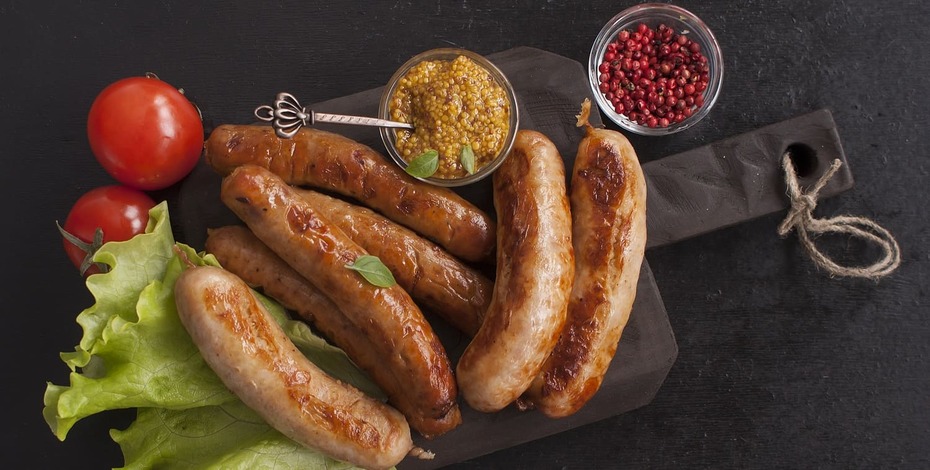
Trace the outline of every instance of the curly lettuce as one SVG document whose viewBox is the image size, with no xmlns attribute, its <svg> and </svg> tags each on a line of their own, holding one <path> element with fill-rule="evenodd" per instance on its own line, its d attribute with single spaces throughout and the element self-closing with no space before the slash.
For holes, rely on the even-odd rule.
<svg viewBox="0 0 930 470">
<path fill-rule="evenodd" d="M 86 283 L 96 302 L 77 316 L 84 335 L 74 351 L 60 354 L 71 371 L 68 386 L 47 383 L 43 414 L 53 433 L 62 441 L 79 419 L 108 410 L 138 408 L 136 420 L 125 430 L 110 430 L 111 437 L 121 446 L 126 468 L 302 468 L 350 468 L 315 451 L 300 446 L 273 429 L 229 391 L 206 363 L 178 318 L 174 300 L 174 285 L 184 266 L 173 248 L 177 245 L 195 265 L 219 265 L 216 259 L 173 240 L 167 207 L 164 202 L 152 209 L 146 232 L 127 241 L 106 243 L 95 255 L 95 261 L 109 265 L 109 272 L 88 277 Z M 259 296 L 301 351 L 326 372 L 383 400 L 383 393 L 339 350 L 318 337 L 302 322 L 291 320 L 277 302 Z"/>
</svg>

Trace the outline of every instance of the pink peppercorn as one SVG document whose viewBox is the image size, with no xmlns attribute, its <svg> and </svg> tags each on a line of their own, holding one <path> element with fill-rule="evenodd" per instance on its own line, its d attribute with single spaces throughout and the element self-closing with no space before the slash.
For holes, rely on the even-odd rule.
<svg viewBox="0 0 930 470">
<path fill-rule="evenodd" d="M 706 58 L 701 52 L 700 44 L 692 40 L 685 34 L 679 34 L 666 24 L 660 24 L 654 29 L 643 23 L 638 23 L 634 29 L 619 31 L 614 41 L 610 43 L 599 67 L 599 89 L 613 106 L 615 111 L 638 124 L 650 127 L 666 127 L 690 117 L 705 102 L 704 93 L 708 86 L 709 76 L 709 65 Z"/>
</svg>

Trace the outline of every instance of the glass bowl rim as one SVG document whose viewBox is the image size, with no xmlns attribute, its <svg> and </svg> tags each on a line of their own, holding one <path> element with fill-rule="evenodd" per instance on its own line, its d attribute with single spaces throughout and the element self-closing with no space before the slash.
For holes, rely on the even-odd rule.
<svg viewBox="0 0 930 470">
<path fill-rule="evenodd" d="M 679 6 L 661 3 L 644 3 L 623 10 L 608 21 L 598 34 L 590 51 L 588 61 L 588 71 L 589 85 L 602 112 L 613 122 L 623 129 L 640 135 L 651 136 L 670 135 L 690 128 L 706 117 L 717 102 L 722 88 L 724 66 L 720 44 L 711 30 L 698 16 Z M 638 22 L 648 21 L 651 14 L 657 14 L 674 20 L 678 24 L 686 25 L 689 30 L 687 34 L 699 41 L 710 66 L 710 74 L 707 91 L 705 90 L 705 104 L 696 110 L 694 114 L 681 122 L 665 127 L 650 127 L 634 123 L 624 116 L 617 113 L 599 90 L 599 73 L 597 69 L 608 45 L 616 33 Z"/>
<path fill-rule="evenodd" d="M 510 126 L 502 149 L 489 163 L 473 174 L 458 178 L 420 177 L 409 175 L 413 178 L 439 186 L 448 187 L 462 186 L 482 180 L 494 172 L 505 160 L 513 147 L 519 127 L 519 108 L 516 95 L 512 85 L 504 73 L 492 62 L 482 55 L 464 48 L 444 47 L 426 50 L 412 57 L 397 69 L 383 89 L 379 105 L 379 118 L 390 119 L 390 98 L 402 77 L 415 65 L 426 60 L 436 60 L 453 59 L 459 56 L 464 56 L 474 61 L 487 71 L 504 91 L 511 106 L 509 122 Z M 380 133 L 383 144 L 392 160 L 403 170 L 409 165 L 400 155 L 395 146 L 394 139 L 396 130 L 382 127 Z"/>
</svg>

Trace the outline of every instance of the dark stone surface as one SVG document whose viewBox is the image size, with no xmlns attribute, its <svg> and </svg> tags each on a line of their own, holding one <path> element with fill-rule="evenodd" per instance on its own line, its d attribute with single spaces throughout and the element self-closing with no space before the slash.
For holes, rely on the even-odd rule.
<svg viewBox="0 0 930 470">
<path fill-rule="evenodd" d="M 824 108 L 831 111 L 856 187 L 819 204 L 816 215 L 853 214 L 873 218 L 897 236 L 904 256 L 900 270 L 879 282 L 830 278 L 812 265 L 794 237 L 782 240 L 774 233 L 784 211 L 646 252 L 678 342 L 680 355 L 654 400 L 640 409 L 454 466 L 458 468 L 900 467 L 921 469 L 930 465 L 930 325 L 927 321 L 928 245 L 926 130 L 930 121 L 930 54 L 926 54 L 930 5 L 916 0 L 869 1 L 731 1 L 677 2 L 705 19 L 721 42 L 727 71 L 720 100 L 704 122 L 680 134 L 663 138 L 630 137 L 642 160 L 647 163 Z M 553 1 L 471 1 L 460 5 L 444 2 L 151 2 L 137 6 L 118 4 L 0 2 L 0 121 L 7 141 L 2 154 L 9 168 L 0 175 L 6 206 L 4 244 L 11 252 L 2 283 L 8 310 L 5 332 L 8 367 L 3 396 L 9 408 L 2 457 L 7 468 L 96 468 L 120 465 L 119 450 L 105 434 L 110 427 L 123 427 L 131 416 L 121 412 L 80 422 L 64 444 L 57 441 L 40 418 L 45 380 L 63 384 L 68 376 L 57 352 L 70 349 L 81 336 L 73 317 L 93 302 L 61 250 L 55 225 L 83 191 L 112 182 L 92 157 L 85 136 L 86 113 L 97 92 L 116 79 L 149 71 L 186 90 L 202 109 L 208 124 L 251 121 L 251 108 L 288 89 L 307 102 L 319 102 L 382 86 L 396 67 L 421 50 L 455 44 L 485 54 L 531 45 L 584 63 L 594 37 L 606 21 L 629 3 Z M 876 254 L 859 242 L 825 237 L 831 252 L 851 260 Z M 155 195 L 176 197 L 177 187 Z"/>
</svg>

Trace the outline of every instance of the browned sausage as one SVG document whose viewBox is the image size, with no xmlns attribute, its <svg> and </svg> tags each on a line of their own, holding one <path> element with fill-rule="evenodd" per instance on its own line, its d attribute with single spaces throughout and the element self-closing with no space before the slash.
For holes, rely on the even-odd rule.
<svg viewBox="0 0 930 470">
<path fill-rule="evenodd" d="M 330 190 L 353 198 L 434 241 L 455 255 L 469 261 L 483 261 L 491 255 L 495 245 L 495 226 L 489 216 L 450 190 L 416 180 L 372 149 L 340 135 L 304 127 L 291 139 L 278 138 L 270 126 L 223 125 L 214 129 L 205 145 L 205 160 L 223 176 L 242 164 L 254 164 L 269 169 L 290 184 L 311 186 Z"/>
<path fill-rule="evenodd" d="M 563 417 L 577 412 L 597 391 L 612 359 L 632 309 L 646 242 L 646 184 L 638 159 L 628 140 L 618 132 L 589 126 L 583 110 L 587 133 L 579 145 L 571 182 L 571 206 L 573 218 L 573 240 L 576 258 L 576 272 L 565 328 L 556 347 L 525 397 L 548 416 Z"/>
<path fill-rule="evenodd" d="M 260 288 L 265 294 L 273 298 L 286 308 L 295 312 L 304 320 L 310 323 L 337 346 L 344 350 L 349 358 L 370 376 L 381 389 L 396 397 L 406 391 L 406 384 L 393 373 L 392 368 L 384 367 L 384 359 L 380 352 L 371 342 L 362 330 L 355 326 L 334 303 L 255 236 L 246 226 L 229 226 L 209 230 L 205 250 L 215 256 L 224 268 L 237 275 L 250 285 Z"/>
<path fill-rule="evenodd" d="M 281 433 L 302 445 L 316 449 L 334 458 L 369 468 L 389 468 L 401 461 L 413 446 L 408 425 L 399 412 L 326 374 L 301 354 L 243 281 L 225 270 L 210 266 L 186 269 L 175 284 L 175 296 L 179 317 L 208 364 L 231 391 Z"/>
<path fill-rule="evenodd" d="M 574 269 L 569 206 L 565 186 L 564 164 L 554 144 L 542 134 L 532 131 L 519 131 L 511 154 L 493 176 L 494 201 L 498 218 L 497 276 L 490 308 L 478 333 L 466 349 L 457 366 L 458 378 L 463 397 L 476 410 L 488 412 L 500 410 L 520 396 L 539 372 L 544 361 L 555 345 L 564 323 Z"/>
<path fill-rule="evenodd" d="M 341 335 L 333 334 L 342 325 L 354 327 L 334 303 L 255 236 L 246 226 L 226 226 L 209 230 L 205 246 L 207 252 L 214 255 L 223 267 L 241 278 L 250 285 L 258 288 L 288 309 L 298 313 L 303 319 L 317 327 L 328 337 L 334 340 Z M 327 328 L 329 324 L 338 328 Z M 367 341 L 367 337 L 360 337 Z"/>
<path fill-rule="evenodd" d="M 299 194 L 303 197 L 328 220 L 340 228 L 370 254 L 377 256 L 391 270 L 399 284 L 417 301 L 423 306 L 442 317 L 455 327 L 471 336 L 476 333 L 487 310 L 494 284 L 476 270 L 465 265 L 438 246 L 426 240 L 409 230 L 370 210 L 309 190 L 298 190 Z"/>
<path fill-rule="evenodd" d="M 404 390 L 386 391 L 393 404 L 404 413 L 413 427 L 426 436 L 439 435 L 457 426 L 462 419 L 456 401 L 457 389 L 448 358 L 442 345 L 414 302 L 400 286 L 381 288 L 368 283 L 357 273 L 344 267 L 367 253 L 338 228 L 324 218 L 279 177 L 261 167 L 246 165 L 236 169 L 223 180 L 220 199 L 252 229 L 253 233 L 297 271 L 331 299 L 354 325 L 364 332 L 383 358 L 384 366 L 391 368 L 404 384 Z"/>
</svg>

